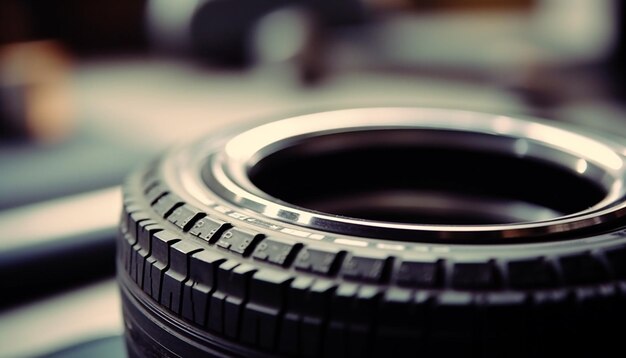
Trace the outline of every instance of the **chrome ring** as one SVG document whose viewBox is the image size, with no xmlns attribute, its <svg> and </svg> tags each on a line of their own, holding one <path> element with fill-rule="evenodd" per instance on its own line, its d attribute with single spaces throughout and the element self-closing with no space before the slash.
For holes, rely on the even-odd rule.
<svg viewBox="0 0 626 358">
<path fill-rule="evenodd" d="M 626 190 L 624 183 L 626 176 L 626 147 L 615 141 L 585 132 L 581 129 L 540 120 L 445 109 L 415 108 L 363 108 L 325 112 L 289 118 L 257 126 L 238 134 L 209 138 L 177 154 L 189 160 L 178 162 L 197 163 L 193 167 L 179 168 L 174 171 L 187 191 L 207 202 L 211 202 L 210 192 L 216 193 L 224 200 L 246 211 L 290 224 L 347 235 L 430 242 L 444 240 L 465 242 L 469 238 L 526 240 L 530 241 L 555 238 L 582 230 L 598 230 L 619 220 L 626 216 Z M 346 133 L 395 131 L 399 132 L 411 130 L 432 133 L 458 133 L 465 139 L 444 144 L 460 150 L 470 149 L 486 151 L 547 162 L 596 184 L 606 193 L 602 200 L 585 209 L 544 220 L 499 224 L 477 225 L 445 225 L 393 222 L 361 219 L 316 211 L 276 199 L 253 184 L 249 176 L 250 170 L 265 158 L 299 142 L 327 135 Z M 443 134 L 437 140 L 447 141 Z"/>
</svg>

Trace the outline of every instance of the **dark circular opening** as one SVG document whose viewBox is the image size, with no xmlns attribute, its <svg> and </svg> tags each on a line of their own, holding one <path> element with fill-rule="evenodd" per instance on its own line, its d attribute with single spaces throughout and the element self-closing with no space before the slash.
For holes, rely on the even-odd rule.
<svg viewBox="0 0 626 358">
<path fill-rule="evenodd" d="M 600 202 L 607 194 L 607 190 L 601 185 L 554 160 L 556 150 L 531 143 L 534 156 L 515 153 L 515 139 L 495 135 L 433 130 L 400 130 L 388 129 L 328 134 L 279 143 L 280 149 L 265 154 L 248 170 L 249 179 L 258 189 L 275 198 L 306 209 L 353 218 L 392 222 L 422 224 L 475 225 L 515 223 L 545 220 L 582 211 Z M 543 158 L 536 153 L 550 154 Z M 567 153 L 556 153 L 566 158 Z"/>
</svg>

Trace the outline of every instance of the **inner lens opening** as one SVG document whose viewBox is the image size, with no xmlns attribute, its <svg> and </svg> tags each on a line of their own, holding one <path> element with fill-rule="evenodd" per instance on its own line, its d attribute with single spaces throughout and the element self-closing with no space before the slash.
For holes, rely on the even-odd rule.
<svg viewBox="0 0 626 358">
<path fill-rule="evenodd" d="M 547 220 L 579 212 L 596 205 L 608 195 L 607 188 L 555 159 L 559 155 L 571 161 L 569 154 L 531 142 L 526 155 L 515 150 L 515 139 L 487 134 L 418 129 L 384 129 L 327 134 L 287 141 L 275 149 L 264 154 L 249 168 L 248 177 L 252 184 L 269 196 L 299 207 L 324 213 L 360 219 L 415 224 L 472 225 L 506 224 Z"/>
</svg>

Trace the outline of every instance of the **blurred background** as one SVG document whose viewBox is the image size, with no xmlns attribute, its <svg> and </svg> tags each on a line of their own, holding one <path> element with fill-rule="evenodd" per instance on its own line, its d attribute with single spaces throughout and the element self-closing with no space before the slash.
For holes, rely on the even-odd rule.
<svg viewBox="0 0 626 358">
<path fill-rule="evenodd" d="M 345 107 L 422 105 L 544 117 L 551 120 L 573 122 L 593 130 L 626 137 L 624 69 L 626 5 L 618 0 L 126 0 L 102 2 L 71 0 L 0 0 L 0 293 L 0 356 L 84 356 L 86 349 L 109 356 L 123 353 L 120 337 L 122 322 L 113 275 L 114 234 L 121 204 L 118 185 L 129 171 L 175 144 L 186 142 L 232 123 Z M 84 342 L 96 342 L 85 349 Z"/>
</svg>

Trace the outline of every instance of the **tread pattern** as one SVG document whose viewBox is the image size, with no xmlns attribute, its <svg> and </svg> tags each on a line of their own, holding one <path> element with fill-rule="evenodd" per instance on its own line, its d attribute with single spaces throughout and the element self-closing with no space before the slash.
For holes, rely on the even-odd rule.
<svg viewBox="0 0 626 358">
<path fill-rule="evenodd" d="M 277 235 L 227 218 L 223 209 L 214 213 L 200 210 L 170 191 L 159 178 L 157 169 L 152 168 L 145 173 L 132 176 L 124 187 L 124 209 L 120 226 L 118 258 L 119 273 L 134 283 L 130 291 L 142 291 L 170 314 L 191 324 L 197 329 L 265 354 L 292 356 L 450 356 L 457 353 L 466 356 L 544 356 L 569 350 L 573 352 L 608 352 L 618 340 L 618 332 L 609 328 L 626 318 L 626 246 L 612 247 L 604 251 L 575 253 L 559 257 L 538 257 L 470 262 L 452 262 L 446 259 L 416 261 L 383 251 L 373 254 L 337 247 L 331 248 L 293 237 Z"/>
</svg>

